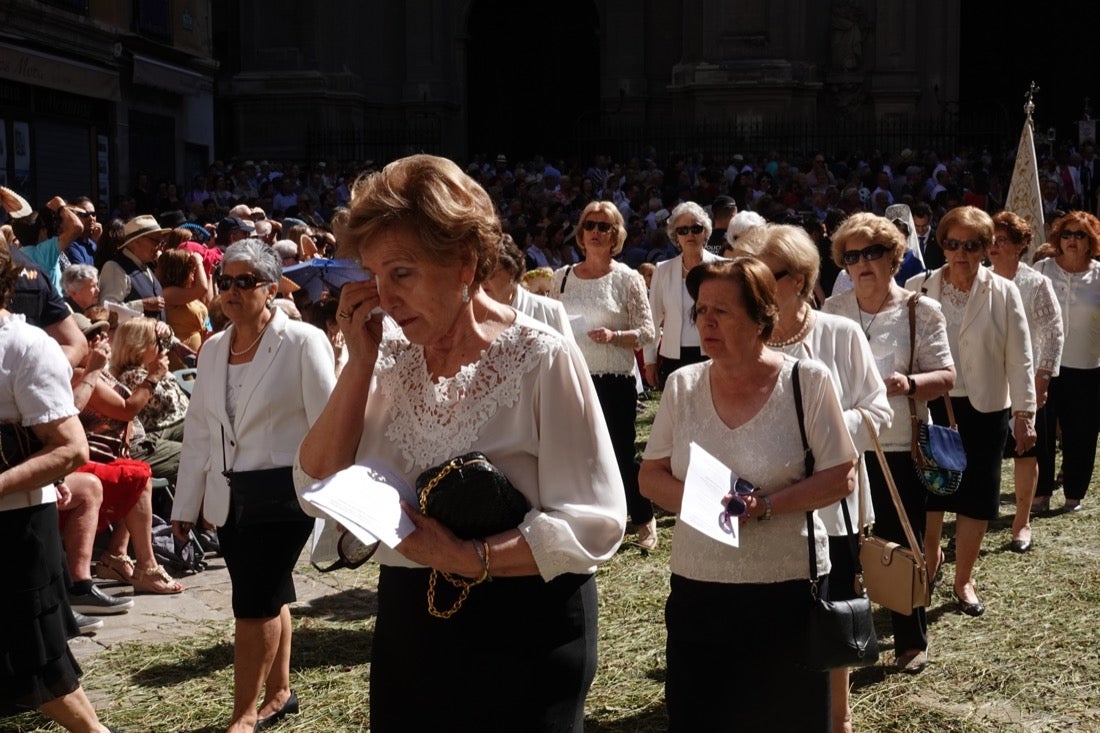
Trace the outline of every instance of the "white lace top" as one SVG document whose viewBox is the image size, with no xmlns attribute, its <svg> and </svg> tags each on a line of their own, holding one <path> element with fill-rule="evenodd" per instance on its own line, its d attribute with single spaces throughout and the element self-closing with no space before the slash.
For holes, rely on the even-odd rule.
<svg viewBox="0 0 1100 733">
<path fill-rule="evenodd" d="M 959 336 L 965 317 L 966 308 L 974 286 L 968 291 L 963 291 L 955 287 L 948 279 L 944 278 L 942 285 L 940 302 L 942 311 L 945 318 L 945 325 L 950 348 L 953 353 L 959 353 Z M 967 396 L 965 369 L 958 369 L 954 386 L 949 393 L 951 397 L 962 397 Z"/>
<path fill-rule="evenodd" d="M 1052 283 L 1050 279 L 1024 263 L 1019 263 L 1017 273 L 1013 280 L 1019 289 L 1027 318 L 1033 349 L 1033 365 L 1035 370 L 1044 369 L 1048 370 L 1054 375 L 1058 374 L 1060 364 L 1064 338 L 1061 309 Z"/>
<path fill-rule="evenodd" d="M 533 506 L 519 527 L 530 546 L 541 575 L 548 580 L 562 573 L 589 573 L 616 551 L 624 533 L 626 512 L 624 490 L 596 393 L 576 346 L 522 313 L 474 363 L 463 366 L 454 377 L 430 381 L 422 348 L 399 337 L 385 339 L 375 370 L 357 460 L 381 460 L 412 487 L 421 471 L 473 450 L 484 452 Z M 396 551 L 380 546 L 375 559 L 386 565 L 415 566 Z"/>
<path fill-rule="evenodd" d="M 909 374 L 910 343 L 908 305 L 904 302 L 897 307 L 880 312 L 872 318 L 872 314 L 862 312 L 862 322 L 868 324 L 869 344 L 880 375 L 886 377 L 895 372 Z M 915 312 L 915 334 L 914 373 L 933 371 L 953 366 L 943 315 L 939 304 L 931 298 L 924 297 L 917 301 Z M 880 443 L 884 451 L 909 451 L 911 447 L 911 426 L 907 396 L 888 397 L 894 416 L 893 422 L 889 427 L 880 429 Z M 860 315 L 854 290 L 826 299 L 824 306 L 826 312 L 847 317 L 855 321 Z M 916 406 L 918 419 L 929 420 L 927 402 L 918 400 Z"/>
<path fill-rule="evenodd" d="M 585 279 L 577 276 L 572 267 L 560 268 L 552 276 L 550 295 L 564 303 L 566 309 L 572 320 L 575 337 L 591 375 L 613 374 L 633 375 L 636 364 L 633 349 L 613 344 L 597 344 L 586 334 L 589 330 L 600 327 L 618 331 L 638 330 L 637 348 L 640 348 L 654 339 L 655 333 L 645 281 L 639 273 L 622 263 L 612 262 L 611 272 L 599 278 Z"/>
<path fill-rule="evenodd" d="M 1080 369 L 1089 369 L 1100 367 L 1100 262 L 1090 261 L 1088 269 L 1081 273 L 1071 273 L 1063 269 L 1052 256 L 1036 264 L 1035 270 L 1050 278 L 1061 309 L 1064 339 L 1061 366 Z"/>
<path fill-rule="evenodd" d="M 673 476 L 682 481 L 687 473 L 690 442 L 695 442 L 766 493 L 802 480 L 805 472 L 804 456 L 791 382 L 791 368 L 796 360 L 786 358 L 772 393 L 755 417 L 735 429 L 728 428 L 715 411 L 711 387 L 711 361 L 679 368 L 668 379 L 643 457 L 648 460 L 670 457 Z M 805 512 L 778 514 L 766 522 L 750 521 L 740 527 L 740 548 L 733 548 L 710 539 L 680 521 L 674 529 L 671 562 L 672 573 L 696 580 L 729 583 L 771 583 L 810 577 Z M 815 471 L 853 461 L 858 456 L 844 423 L 844 418 L 826 367 L 812 360 L 802 360 L 799 366 L 807 440 L 815 458 Z M 830 568 L 826 529 L 814 511 L 814 528 L 819 575 L 827 573 Z"/>
</svg>

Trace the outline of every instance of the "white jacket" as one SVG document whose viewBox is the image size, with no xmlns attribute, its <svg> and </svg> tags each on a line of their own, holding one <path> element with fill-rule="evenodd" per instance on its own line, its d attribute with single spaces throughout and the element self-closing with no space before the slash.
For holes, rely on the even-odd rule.
<svg viewBox="0 0 1100 733">
<path fill-rule="evenodd" d="M 657 363 L 658 350 L 660 355 L 672 359 L 679 359 L 682 338 L 683 318 L 682 308 L 683 266 L 683 255 L 658 263 L 652 278 L 649 296 L 653 322 L 658 331 L 659 337 L 643 347 L 645 365 Z M 702 262 L 718 261 L 724 259 L 704 249 Z"/>
<path fill-rule="evenodd" d="M 964 376 L 968 400 L 977 411 L 988 413 L 998 411 L 1010 406 L 1015 411 L 1036 412 L 1032 347 L 1027 320 L 1018 288 L 1012 281 L 997 275 L 987 268 L 980 267 L 964 312 L 964 318 L 958 334 L 958 354 L 953 354 L 956 370 Z M 906 282 L 906 289 L 925 294 L 937 301 L 941 301 L 944 267 L 930 273 L 917 275 Z"/>
<path fill-rule="evenodd" d="M 228 516 L 229 492 L 223 469 L 227 467 L 240 471 L 293 465 L 298 446 L 323 409 L 335 384 L 334 353 L 324 332 L 313 326 L 288 319 L 281 310 L 276 309 L 250 366 L 238 398 L 235 424 L 226 410 L 227 371 L 232 332 L 227 331 L 215 335 L 201 348 L 196 379 L 187 414 L 172 519 L 194 522 L 201 507 L 207 520 L 221 526 Z"/>
</svg>

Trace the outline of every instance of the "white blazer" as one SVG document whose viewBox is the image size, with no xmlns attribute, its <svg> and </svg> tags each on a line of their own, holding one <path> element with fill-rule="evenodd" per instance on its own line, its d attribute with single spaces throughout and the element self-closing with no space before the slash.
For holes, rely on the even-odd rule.
<svg viewBox="0 0 1100 733">
<path fill-rule="evenodd" d="M 232 334 L 228 331 L 215 334 L 200 350 L 197 376 L 185 421 L 184 434 L 172 520 L 194 522 L 201 507 L 207 520 L 221 526 L 228 516 L 229 489 L 222 471 L 226 467 L 241 471 L 293 465 L 298 446 L 323 409 L 335 384 L 334 355 L 325 333 L 314 326 L 290 320 L 281 310 L 276 309 L 251 363 L 238 398 L 235 422 L 229 418 L 226 406 L 228 363 Z"/>
<path fill-rule="evenodd" d="M 987 268 L 980 266 L 964 314 L 958 337 L 959 354 L 953 354 L 956 369 L 964 375 L 968 400 L 976 410 L 987 413 L 998 411 L 1010 406 L 1015 411 L 1036 412 L 1032 349 L 1027 320 L 1018 288 L 1012 281 L 997 275 Z M 905 282 L 907 290 L 922 292 L 940 303 L 943 284 L 943 267 L 930 273 L 917 275 Z"/>
<path fill-rule="evenodd" d="M 682 308 L 683 266 L 683 255 L 658 263 L 652 278 L 649 295 L 652 316 L 654 324 L 660 334 L 659 338 L 643 346 L 644 364 L 653 364 L 657 363 L 658 349 L 660 355 L 672 359 L 679 359 L 682 338 L 683 318 Z M 703 263 L 725 259 L 704 249 L 702 257 Z"/>
</svg>

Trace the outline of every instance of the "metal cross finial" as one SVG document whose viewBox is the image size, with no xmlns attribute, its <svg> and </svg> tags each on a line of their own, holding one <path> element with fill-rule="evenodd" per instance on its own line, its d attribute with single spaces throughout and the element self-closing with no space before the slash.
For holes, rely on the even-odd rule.
<svg viewBox="0 0 1100 733">
<path fill-rule="evenodd" d="M 1034 96 L 1040 89 L 1033 80 L 1031 81 L 1028 90 L 1025 95 L 1026 101 L 1024 106 L 1024 110 L 1028 120 L 1030 121 L 1035 108 L 1034 100 Z"/>
</svg>

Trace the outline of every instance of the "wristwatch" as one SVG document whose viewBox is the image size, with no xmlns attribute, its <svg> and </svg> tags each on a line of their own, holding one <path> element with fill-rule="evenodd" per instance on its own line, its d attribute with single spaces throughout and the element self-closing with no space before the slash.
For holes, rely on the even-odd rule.
<svg viewBox="0 0 1100 733">
<path fill-rule="evenodd" d="M 915 381 L 912 377 L 907 375 L 909 385 L 907 393 L 910 396 L 914 395 L 917 389 L 917 386 Z"/>
<path fill-rule="evenodd" d="M 757 517 L 757 521 L 766 521 L 772 519 L 772 503 L 769 496 L 762 496 L 760 498 L 765 508 L 764 512 L 761 516 Z"/>
</svg>

